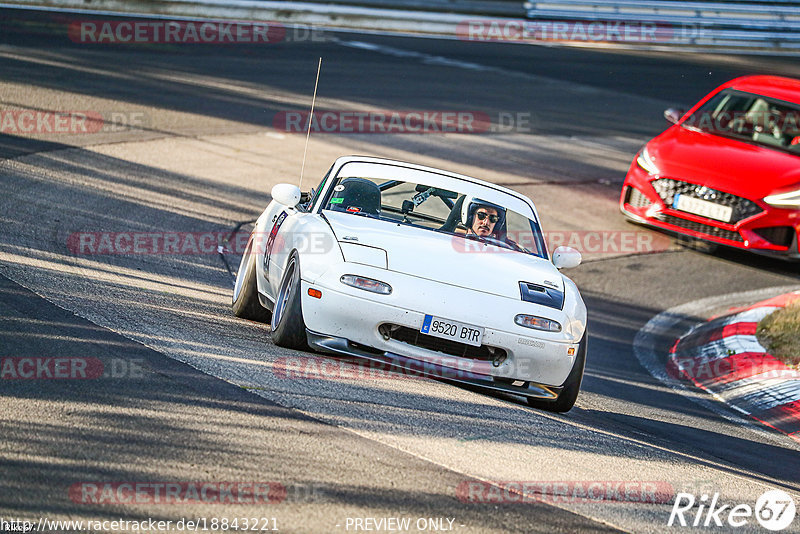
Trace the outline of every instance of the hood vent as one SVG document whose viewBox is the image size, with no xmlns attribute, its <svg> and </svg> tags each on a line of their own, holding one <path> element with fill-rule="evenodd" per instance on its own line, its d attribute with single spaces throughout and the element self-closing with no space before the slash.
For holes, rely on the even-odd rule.
<svg viewBox="0 0 800 534">
<path fill-rule="evenodd" d="M 523 301 L 530 302 L 557 309 L 563 309 L 564 301 L 564 293 L 560 290 L 533 283 L 520 282 L 521 297 Z"/>
</svg>

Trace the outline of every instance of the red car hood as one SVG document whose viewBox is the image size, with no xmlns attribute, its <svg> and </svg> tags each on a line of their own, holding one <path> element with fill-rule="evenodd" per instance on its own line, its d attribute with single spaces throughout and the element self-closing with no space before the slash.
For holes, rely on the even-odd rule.
<svg viewBox="0 0 800 534">
<path fill-rule="evenodd" d="M 800 156 L 769 148 L 763 147 L 708 133 L 698 132 L 679 126 L 674 126 L 648 144 L 648 152 L 658 168 L 661 176 L 688 181 L 755 200 L 777 192 L 784 192 L 800 184 Z"/>
</svg>

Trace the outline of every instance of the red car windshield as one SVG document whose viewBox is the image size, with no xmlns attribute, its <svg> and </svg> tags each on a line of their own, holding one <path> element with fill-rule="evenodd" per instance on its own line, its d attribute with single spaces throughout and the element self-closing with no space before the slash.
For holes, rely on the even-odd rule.
<svg viewBox="0 0 800 534">
<path fill-rule="evenodd" d="M 720 92 L 702 106 L 682 123 L 683 127 L 738 139 L 763 146 L 800 155 L 800 106 L 793 104 L 768 98 L 760 95 L 728 89 Z"/>
</svg>

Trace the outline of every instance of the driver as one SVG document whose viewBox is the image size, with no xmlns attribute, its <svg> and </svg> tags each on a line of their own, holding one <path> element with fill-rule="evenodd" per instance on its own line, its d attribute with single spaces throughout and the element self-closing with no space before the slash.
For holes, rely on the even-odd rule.
<svg viewBox="0 0 800 534">
<path fill-rule="evenodd" d="M 473 198 L 463 204 L 462 211 L 462 222 L 467 229 L 466 234 L 482 237 L 488 237 L 499 238 L 499 231 L 503 226 L 505 215 L 505 209 L 495 204 L 477 198 Z"/>
</svg>

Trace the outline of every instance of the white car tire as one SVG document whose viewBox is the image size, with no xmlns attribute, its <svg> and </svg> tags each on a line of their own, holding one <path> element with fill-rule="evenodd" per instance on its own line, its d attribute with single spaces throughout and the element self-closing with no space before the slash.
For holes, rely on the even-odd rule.
<svg viewBox="0 0 800 534">
<path fill-rule="evenodd" d="M 262 322 L 269 322 L 271 318 L 271 312 L 263 307 L 259 302 L 256 278 L 256 255 L 252 253 L 253 235 L 250 239 L 241 260 L 235 281 L 232 299 L 232 310 L 235 316 L 246 319 Z"/>
</svg>

